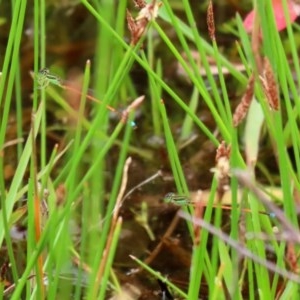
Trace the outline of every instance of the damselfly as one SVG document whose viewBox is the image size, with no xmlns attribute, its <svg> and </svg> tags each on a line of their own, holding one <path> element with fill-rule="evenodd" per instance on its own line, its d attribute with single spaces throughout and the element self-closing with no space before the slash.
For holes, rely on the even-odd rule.
<svg viewBox="0 0 300 300">
<path fill-rule="evenodd" d="M 191 201 L 187 196 L 181 195 L 177 195 L 174 193 L 168 193 L 164 196 L 163 200 L 165 203 L 179 206 L 192 205 L 196 205 L 197 203 L 196 201 Z M 213 207 L 218 208 L 220 208 L 226 210 L 232 210 L 232 207 L 228 205 L 222 205 L 220 202 L 220 205 L 216 204 L 213 204 Z M 273 212 L 269 212 L 259 211 L 260 214 L 263 214 L 268 216 L 272 218 L 275 218 L 275 214 Z M 252 213 L 251 209 L 244 208 L 241 209 L 243 212 Z M 199 202 L 200 206 L 201 204 L 201 202 Z M 203 205 L 206 206 L 206 204 Z"/>
<path fill-rule="evenodd" d="M 63 89 L 76 93 L 80 95 L 83 94 L 78 90 L 71 86 L 67 81 L 63 80 L 58 76 L 50 73 L 49 69 L 47 68 L 42 68 L 38 73 L 36 77 L 39 89 L 43 89 L 47 87 L 51 84 L 61 87 Z M 122 120 L 127 118 L 127 115 L 124 113 L 128 111 L 126 110 L 122 113 L 121 113 L 113 107 L 106 104 L 106 108 L 111 111 L 121 116 Z M 96 98 L 89 94 L 87 94 L 86 97 L 88 99 L 99 104 L 102 104 L 102 102 Z M 135 128 L 137 124 L 133 121 L 131 121 L 130 125 Z"/>
</svg>

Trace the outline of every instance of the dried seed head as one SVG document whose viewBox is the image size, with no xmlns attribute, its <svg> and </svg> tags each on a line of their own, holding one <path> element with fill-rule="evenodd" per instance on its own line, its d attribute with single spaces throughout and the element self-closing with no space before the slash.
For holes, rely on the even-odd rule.
<svg viewBox="0 0 300 300">
<path fill-rule="evenodd" d="M 222 141 L 218 148 L 216 152 L 216 166 L 210 170 L 214 172 L 218 181 L 218 192 L 221 200 L 223 194 L 228 188 L 229 181 L 230 165 L 230 159 L 231 147 L 226 145 L 224 141 Z"/>
<path fill-rule="evenodd" d="M 135 110 L 141 105 L 145 98 L 145 96 L 144 95 L 135 99 L 122 113 L 122 119 L 121 119 L 123 123 L 126 123 L 128 118 L 128 116 L 131 110 Z M 133 127 L 137 127 L 136 126 L 135 122 L 132 122 Z"/>
<path fill-rule="evenodd" d="M 142 96 L 141 96 L 137 98 L 128 106 L 127 110 L 130 111 L 133 109 L 137 109 L 142 103 L 144 101 L 145 97 L 143 94 Z"/>
<path fill-rule="evenodd" d="M 275 78 L 273 70 L 269 60 L 266 56 L 264 62 L 263 74 L 260 78 L 261 83 L 270 108 L 274 110 L 279 110 L 279 103 L 278 86 L 276 81 Z"/>
<path fill-rule="evenodd" d="M 225 142 L 226 141 L 222 141 L 218 147 L 216 153 L 216 162 L 218 162 L 218 160 L 222 157 L 224 157 L 228 159 L 229 161 L 231 150 L 230 144 L 227 148 Z"/>
<path fill-rule="evenodd" d="M 233 117 L 233 123 L 234 127 L 236 127 L 242 122 L 246 115 L 248 111 L 250 105 L 252 101 L 254 93 L 254 75 L 252 74 L 249 79 L 245 93 L 242 98 L 241 102 L 239 104 L 236 108 Z"/>
<path fill-rule="evenodd" d="M 223 179 L 228 177 L 229 175 L 230 166 L 228 158 L 224 157 L 220 157 L 220 158 L 217 162 L 215 170 L 215 172 L 217 176 L 218 180 L 223 180 Z"/>
<path fill-rule="evenodd" d="M 147 4 L 144 0 L 134 0 L 134 3 L 135 7 L 139 8 L 140 9 L 144 8 Z"/>
<path fill-rule="evenodd" d="M 214 20 L 213 5 L 211 0 L 209 2 L 209 3 L 207 11 L 207 22 L 209 35 L 212 41 L 215 41 L 215 27 Z"/>
<path fill-rule="evenodd" d="M 157 17 L 159 8 L 162 4 L 161 2 L 157 3 L 156 4 L 156 0 L 153 0 L 152 3 L 147 4 L 143 1 L 135 1 L 136 6 L 141 9 L 138 15 L 135 19 L 132 16 L 128 10 L 127 13 L 127 19 L 128 27 L 130 31 L 131 35 L 131 43 L 132 45 L 136 45 L 144 33 L 149 22 Z"/>
<path fill-rule="evenodd" d="M 148 4 L 146 6 L 141 9 L 136 19 L 137 21 L 141 19 L 146 19 L 148 22 L 157 18 L 158 14 L 158 11 L 159 7 L 163 4 L 160 2 L 156 3 L 156 1 L 155 0 Z"/>
<path fill-rule="evenodd" d="M 136 25 L 134 19 L 131 14 L 129 10 L 127 10 L 126 13 L 127 22 L 128 28 L 131 34 L 131 36 L 133 36 L 136 30 Z"/>
</svg>

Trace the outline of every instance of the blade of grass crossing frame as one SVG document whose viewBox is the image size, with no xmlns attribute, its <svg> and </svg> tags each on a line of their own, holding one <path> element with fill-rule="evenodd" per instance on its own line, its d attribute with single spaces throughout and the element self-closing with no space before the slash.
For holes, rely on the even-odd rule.
<svg viewBox="0 0 300 300">
<path fill-rule="evenodd" d="M 18 65 L 16 70 L 15 87 L 16 108 L 16 119 L 18 120 L 17 125 L 17 138 L 21 140 L 23 137 L 23 127 L 22 129 L 23 121 L 23 115 L 22 96 L 21 77 L 21 70 L 19 65 Z M 19 159 L 21 155 L 23 148 L 23 144 L 20 142 L 17 145 L 17 158 Z"/>
<path fill-rule="evenodd" d="M 26 1 L 18 0 L 15 3 L 13 12 L 12 13 L 12 18 L 10 31 L 8 36 L 8 40 L 6 46 L 6 51 L 4 56 L 4 60 L 1 72 L 0 89 L 0 105 L 2 104 L 4 92 L 7 82 L 7 78 L 8 74 L 10 74 L 9 70 L 10 64 L 12 59 L 11 59 L 14 48 L 14 44 L 18 37 L 16 36 L 16 32 L 18 28 L 18 26 L 22 26 L 22 24 L 19 24 L 19 15 L 20 13 L 24 13 L 24 8 L 23 10 L 22 6 L 26 5 Z M 3 132 L 2 129 L 0 132 Z M 6 105 L 6 103 L 3 104 Z"/>
<path fill-rule="evenodd" d="M 12 23 L 5 55 L 4 60 L 0 83 L 0 105 L 4 101 L 1 118 L 0 133 L 0 147 L 1 151 L 5 142 L 6 130 L 9 123 L 8 121 L 12 96 L 13 87 L 15 79 L 16 72 L 18 67 L 20 45 L 23 29 L 26 7 L 27 2 L 25 1 L 17 1 L 15 4 L 15 9 L 13 12 L 13 16 Z M 2 195 L 5 195 L 5 186 L 4 179 L 5 177 L 3 173 L 4 168 L 3 164 L 3 160 L 4 159 L 0 158 L 0 190 Z M 4 90 L 6 87 L 6 93 L 4 98 Z M 2 243 L 2 236 L 0 243 Z"/>
<path fill-rule="evenodd" d="M 35 55 L 37 52 L 40 59 L 40 63 L 39 67 L 44 68 L 46 64 L 46 19 L 45 12 L 46 14 L 45 0 L 35 0 L 35 6 L 36 2 L 40 1 L 39 12 L 38 17 L 39 19 L 40 35 L 35 33 L 34 38 L 39 40 L 39 47 L 35 51 Z M 41 139 L 40 146 L 41 150 L 40 157 L 41 169 L 46 165 L 47 155 L 48 155 L 47 150 L 47 117 L 46 110 L 47 106 L 46 99 L 46 95 L 43 90 L 41 93 L 41 100 L 44 104 L 43 105 L 44 110 L 41 122 L 41 129 L 40 127 L 41 135 Z M 35 26 L 35 30 L 38 28 Z"/>
<path fill-rule="evenodd" d="M 6 96 L 1 117 L 2 121 L 0 133 L 0 150 L 1 154 L 0 163 L 1 173 L 3 172 L 4 169 L 3 164 L 3 158 L 2 151 L 4 151 L 4 146 L 6 132 L 7 122 L 9 115 L 10 105 L 11 101 L 7 101 L 7 97 L 12 98 L 13 83 L 15 86 L 16 98 L 17 116 L 22 116 L 21 105 L 21 91 L 20 76 L 19 59 L 17 54 L 20 43 L 21 36 L 20 35 L 20 27 L 23 28 L 24 12 L 25 14 L 26 2 L 21 7 L 21 1 L 15 1 L 12 5 L 12 19 L 10 31 L 2 68 L 0 83 L 0 103 L 1 105 L 4 94 L 4 88 L 7 82 L 6 83 L 7 74 L 9 74 L 8 83 L 9 81 L 9 86 L 6 91 Z M 10 229 L 9 220 L 11 219 L 8 213 L 7 204 L 8 200 L 6 196 L 5 183 L 4 179 L 5 177 L 3 173 L 0 177 L 1 210 L 0 223 L 3 222 L 1 227 L 4 232 L 2 236 L 0 244 L 2 245 L 3 238 L 5 238 L 9 261 L 14 283 L 17 283 L 18 279 L 17 265 L 14 257 L 14 253 L 10 233 Z M 21 139 L 22 133 L 21 126 L 22 122 L 17 122 L 17 136 Z M 22 150 L 22 144 L 19 142 L 17 146 L 18 158 L 20 158 Z M 9 64 L 11 63 L 10 72 L 8 72 Z M 14 59 L 13 63 L 10 62 Z M 14 73 L 15 75 L 11 77 Z"/>
<path fill-rule="evenodd" d="M 182 168 L 181 163 L 179 159 L 176 146 L 174 142 L 173 137 L 171 130 L 169 126 L 167 115 L 163 100 L 160 100 L 160 110 L 163 122 L 166 141 L 166 144 L 170 159 L 170 163 L 172 168 L 172 171 L 178 192 L 179 194 L 188 195 L 189 195 L 189 190 L 187 186 Z"/>
<path fill-rule="evenodd" d="M 28 165 L 32 150 L 32 131 L 30 131 L 29 135 L 22 154 L 16 170 L 9 190 L 6 197 L 6 215 L 8 220 L 12 212 L 13 206 L 15 202 L 17 193 Z M 36 114 L 35 122 L 34 127 L 39 129 L 41 118 L 42 110 L 42 106 L 41 104 Z M 3 222 L 3 216 L 1 213 L 0 218 L 0 244 L 2 244 L 4 235 Z M 35 132 L 35 137 L 36 139 L 37 132 Z"/>
</svg>

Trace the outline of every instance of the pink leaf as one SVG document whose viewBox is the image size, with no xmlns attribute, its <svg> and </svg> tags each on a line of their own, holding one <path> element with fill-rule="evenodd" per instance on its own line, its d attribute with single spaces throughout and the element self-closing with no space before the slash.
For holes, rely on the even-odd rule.
<svg viewBox="0 0 300 300">
<path fill-rule="evenodd" d="M 280 31 L 286 28 L 287 24 L 284 15 L 284 9 L 282 5 L 282 1 L 280 0 L 273 0 L 272 3 L 273 8 L 276 22 L 277 30 Z M 288 4 L 288 9 L 291 22 L 294 22 L 296 19 L 300 14 L 300 5 L 295 3 L 291 0 L 289 0 L 287 4 Z M 246 17 L 244 20 L 244 26 L 247 32 L 251 32 L 253 26 L 255 13 L 253 9 Z"/>
</svg>

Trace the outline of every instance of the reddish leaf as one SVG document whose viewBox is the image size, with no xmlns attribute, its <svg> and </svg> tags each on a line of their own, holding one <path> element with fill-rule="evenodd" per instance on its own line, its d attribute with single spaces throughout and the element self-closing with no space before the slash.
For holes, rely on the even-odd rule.
<svg viewBox="0 0 300 300">
<path fill-rule="evenodd" d="M 280 31 L 286 28 L 287 24 L 284 15 L 284 9 L 282 4 L 282 0 L 273 0 L 272 3 L 273 8 L 276 22 L 277 30 Z M 288 6 L 288 9 L 291 22 L 294 22 L 296 19 L 300 14 L 300 5 L 295 3 L 291 0 L 287 2 Z M 251 32 L 253 26 L 255 13 L 253 9 L 246 17 L 244 21 L 244 25 L 247 32 Z"/>
</svg>

